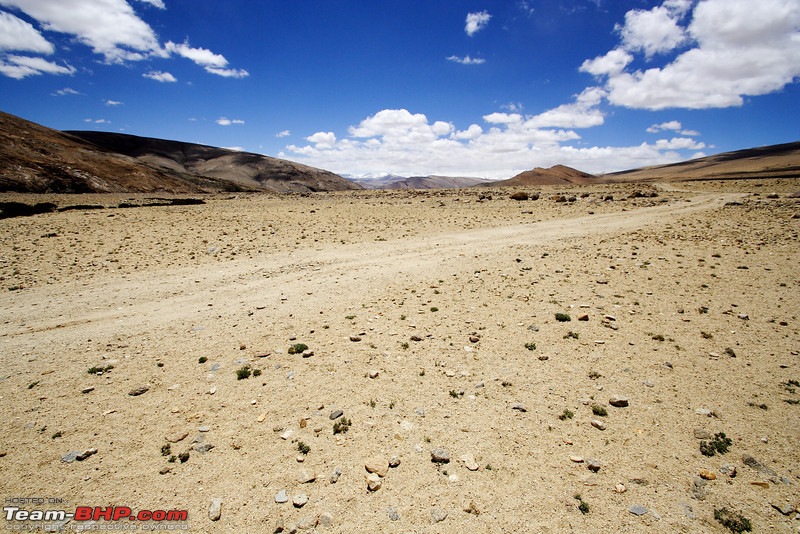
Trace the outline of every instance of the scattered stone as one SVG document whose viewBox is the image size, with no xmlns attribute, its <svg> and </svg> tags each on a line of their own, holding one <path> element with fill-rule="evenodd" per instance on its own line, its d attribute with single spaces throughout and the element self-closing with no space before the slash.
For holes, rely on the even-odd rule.
<svg viewBox="0 0 800 534">
<path fill-rule="evenodd" d="M 432 520 L 433 518 L 434 523 L 439 523 L 443 521 L 447 518 L 448 515 L 446 511 L 436 508 L 438 509 L 433 509 L 431 512 Z"/>
<path fill-rule="evenodd" d="M 538 355 L 538 360 L 542 361 L 546 361 L 549 360 L 549 356 L 547 355 L 540 355 L 539 357 Z"/>
<path fill-rule="evenodd" d="M 691 491 L 694 498 L 698 500 L 705 500 L 705 489 L 707 481 L 702 478 L 698 476 L 693 479 L 693 485 Z"/>
<path fill-rule="evenodd" d="M 612 396 L 609 402 L 610 405 L 616 407 L 625 407 L 629 406 L 629 401 L 627 397 L 618 395 Z"/>
<path fill-rule="evenodd" d="M 221 512 L 222 498 L 216 497 L 212 499 L 208 512 L 208 516 L 211 521 L 218 521 L 221 516 Z"/>
<path fill-rule="evenodd" d="M 589 460 L 587 463 L 587 467 L 590 471 L 595 472 L 595 473 L 599 471 L 601 467 L 600 463 L 596 460 Z"/>
<path fill-rule="evenodd" d="M 382 486 L 382 478 L 378 474 L 374 473 L 370 473 L 366 478 L 367 482 L 367 487 L 369 491 L 378 491 Z"/>
<path fill-rule="evenodd" d="M 742 458 L 742 462 L 749 467 L 755 469 L 761 473 L 768 476 L 773 477 L 777 476 L 777 473 L 757 460 L 753 457 L 749 455 L 745 454 Z"/>
<path fill-rule="evenodd" d="M 700 469 L 699 474 L 700 477 L 706 480 L 714 480 L 716 479 L 716 475 L 712 472 L 706 469 Z"/>
<path fill-rule="evenodd" d="M 176 443 L 181 441 L 187 437 L 188 436 L 188 432 L 184 431 L 182 432 L 177 432 L 168 436 L 166 436 L 165 440 L 171 443 Z"/>
<path fill-rule="evenodd" d="M 425 411 L 424 407 L 419 407 L 415 409 L 415 413 L 420 417 L 425 417 Z"/>
<path fill-rule="evenodd" d="M 149 386 L 140 386 L 135 388 L 128 392 L 129 397 L 130 396 L 139 396 L 145 393 L 149 390 Z"/>
<path fill-rule="evenodd" d="M 333 522 L 333 515 L 328 512 L 323 512 L 319 517 L 319 524 L 326 527 L 330 526 Z"/>
<path fill-rule="evenodd" d="M 258 423 L 264 422 L 267 416 L 267 412 L 263 412 L 258 416 L 257 421 Z"/>
<path fill-rule="evenodd" d="M 328 418 L 331 420 L 335 420 L 340 417 L 343 416 L 343 412 L 340 408 L 336 410 L 332 411 Z"/>
<path fill-rule="evenodd" d="M 797 511 L 793 505 L 787 502 L 781 505 L 773 503 L 770 505 L 782 514 L 782 515 L 787 516 Z"/>
<path fill-rule="evenodd" d="M 647 514 L 649 510 L 645 507 L 641 505 L 634 505 L 629 508 L 629 512 L 635 515 L 639 516 Z"/>
<path fill-rule="evenodd" d="M 276 503 L 281 504 L 288 502 L 289 498 L 286 489 L 282 489 L 277 493 L 275 494 L 274 499 Z"/>
<path fill-rule="evenodd" d="M 615 487 L 615 491 L 618 493 L 625 493 L 627 490 L 626 486 L 624 484 L 620 483 L 618 483 Z"/>
<path fill-rule="evenodd" d="M 756 486 L 762 487 L 763 488 L 767 488 L 769 487 L 769 483 L 765 481 L 751 481 L 750 484 Z"/>
<path fill-rule="evenodd" d="M 712 411 L 709 409 L 703 408 L 699 408 L 694 411 L 698 415 L 710 417 L 712 416 Z"/>
<path fill-rule="evenodd" d="M 319 521 L 317 515 L 311 515 L 300 519 L 297 524 L 297 529 L 302 530 L 312 530 L 318 525 Z"/>
<path fill-rule="evenodd" d="M 606 429 L 606 425 L 604 422 L 595 419 L 591 421 L 591 426 L 592 426 L 602 431 Z"/>
<path fill-rule="evenodd" d="M 71 463 L 75 461 L 82 461 L 95 454 L 99 451 L 95 448 L 91 448 L 83 451 L 84 452 L 76 451 L 71 451 L 66 454 L 61 458 L 63 462 L 67 463 Z"/>
<path fill-rule="evenodd" d="M 448 450 L 444 448 L 436 448 L 431 451 L 431 461 L 434 463 L 450 463 L 450 454 Z"/>
<path fill-rule="evenodd" d="M 370 379 L 374 379 L 378 377 L 379 375 L 379 371 L 375 370 L 370 370 L 372 371 L 369 371 L 368 375 Z"/>
<path fill-rule="evenodd" d="M 160 469 L 159 474 L 164 475 L 169 473 L 170 471 L 171 473 L 172 468 L 167 466 L 168 467 L 162 467 L 164 468 Z"/>
<path fill-rule="evenodd" d="M 209 426 L 205 425 L 198 428 L 198 431 L 201 432 L 206 433 L 204 432 L 208 432 L 212 429 Z"/>
<path fill-rule="evenodd" d="M 465 466 L 469 471 L 476 471 L 479 469 L 479 465 L 476 461 L 474 457 L 471 453 L 467 453 L 460 457 Z"/>
<path fill-rule="evenodd" d="M 388 507 L 386 511 L 388 516 L 391 521 L 398 521 L 400 518 L 400 516 L 396 509 L 392 507 Z"/>
<path fill-rule="evenodd" d="M 92 386 L 88 386 L 90 387 L 83 388 L 80 393 L 87 394 L 91 392 L 94 391 L 95 388 Z"/>
<path fill-rule="evenodd" d="M 577 320 L 580 321 L 589 321 L 589 315 L 587 314 L 582 314 L 578 316 Z"/>
<path fill-rule="evenodd" d="M 476 343 L 480 341 L 480 338 L 477 336 L 473 335 L 469 337 L 469 341 L 472 343 Z"/>
<path fill-rule="evenodd" d="M 349 338 L 351 342 L 359 342 L 361 341 L 361 337 L 353 335 L 354 336 L 350 336 Z"/>
<path fill-rule="evenodd" d="M 722 474 L 728 476 L 732 478 L 736 477 L 737 473 L 736 465 L 728 464 L 723 464 L 719 469 Z"/>
<path fill-rule="evenodd" d="M 303 483 L 310 483 L 315 481 L 317 477 L 316 473 L 303 469 L 298 477 L 298 482 Z"/>
<path fill-rule="evenodd" d="M 205 453 L 209 451 L 215 447 L 215 445 L 208 443 L 201 443 L 203 444 L 198 444 L 193 447 L 195 451 L 199 452 L 200 453 Z"/>
<path fill-rule="evenodd" d="M 584 462 L 584 458 L 580 456 L 576 456 L 572 455 L 574 456 L 570 456 L 570 460 L 575 463 L 582 463 Z"/>
<path fill-rule="evenodd" d="M 395 468 L 399 466 L 401 462 L 401 460 L 398 456 L 394 455 L 389 461 L 389 467 L 391 468 Z"/>
<path fill-rule="evenodd" d="M 280 434 L 280 438 L 284 440 L 288 440 L 294 433 L 294 431 L 290 429 L 286 430 Z"/>
<path fill-rule="evenodd" d="M 604 315 L 604 319 L 608 321 L 616 321 L 616 317 L 611 315 Z"/>
<path fill-rule="evenodd" d="M 308 358 L 314 355 L 314 351 L 310 349 L 305 349 L 301 354 L 302 358 Z"/>
<path fill-rule="evenodd" d="M 742 320 L 749 320 L 749 315 L 744 313 L 741 313 L 737 315 L 738 318 Z"/>
<path fill-rule="evenodd" d="M 342 472 L 341 468 L 337 467 L 336 467 L 332 473 L 330 477 L 330 483 L 333 484 L 337 483 L 339 479 L 342 474 Z"/>
<path fill-rule="evenodd" d="M 526 411 L 527 413 L 527 409 L 524 404 L 520 403 L 513 403 L 510 409 L 525 413 Z"/>
<path fill-rule="evenodd" d="M 307 504 L 309 499 L 307 495 L 300 493 L 302 494 L 295 495 L 292 500 L 292 503 L 295 508 L 301 508 Z"/>
<path fill-rule="evenodd" d="M 365 462 L 365 468 L 368 473 L 374 473 L 381 477 L 385 477 L 388 472 L 389 466 L 389 462 L 384 459 L 380 458 L 371 458 Z"/>
<path fill-rule="evenodd" d="M 411 341 L 418 342 L 422 341 L 422 338 L 416 335 L 414 335 L 410 337 L 410 339 Z"/>
<path fill-rule="evenodd" d="M 694 430 L 694 436 L 696 439 L 707 440 L 712 439 L 712 434 L 708 431 L 704 429 L 699 429 L 699 428 Z"/>
</svg>

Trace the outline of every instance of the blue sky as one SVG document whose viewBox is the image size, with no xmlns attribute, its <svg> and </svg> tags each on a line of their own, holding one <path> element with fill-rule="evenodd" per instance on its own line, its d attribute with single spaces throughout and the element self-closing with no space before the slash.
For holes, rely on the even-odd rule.
<svg viewBox="0 0 800 534">
<path fill-rule="evenodd" d="M 561 164 L 596 173 L 676 161 L 731 150 L 800 140 L 800 0 L 441 0 L 0 0 L 0 109 L 54 128 L 103 130 L 237 148 L 298 161 L 348 175 L 434 174 L 507 178 L 523 170 Z"/>
</svg>

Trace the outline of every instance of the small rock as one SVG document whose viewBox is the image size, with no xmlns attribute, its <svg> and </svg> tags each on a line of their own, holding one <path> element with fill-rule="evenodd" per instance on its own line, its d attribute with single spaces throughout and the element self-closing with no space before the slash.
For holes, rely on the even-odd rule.
<svg viewBox="0 0 800 534">
<path fill-rule="evenodd" d="M 361 337 L 354 335 L 352 336 L 350 336 L 349 339 L 352 342 L 359 342 L 361 341 Z"/>
<path fill-rule="evenodd" d="M 149 390 L 149 386 L 140 386 L 136 388 L 135 388 L 128 392 L 129 397 L 130 396 L 139 396 L 145 393 Z"/>
<path fill-rule="evenodd" d="M 615 491 L 618 493 L 625 493 L 627 489 L 625 485 L 621 483 L 618 483 L 615 487 Z"/>
<path fill-rule="evenodd" d="M 539 357 L 538 355 L 538 360 L 542 361 L 546 361 L 549 360 L 549 356 L 547 355 L 540 355 Z"/>
<path fill-rule="evenodd" d="M 777 473 L 757 460 L 753 457 L 749 455 L 745 454 L 742 458 L 742 462 L 749 467 L 755 469 L 761 473 L 769 476 L 773 477 L 777 476 Z"/>
<path fill-rule="evenodd" d="M 694 411 L 698 415 L 704 416 L 711 417 L 712 413 L 713 412 L 709 409 L 703 408 L 699 408 Z"/>
<path fill-rule="evenodd" d="M 693 479 L 692 493 L 693 497 L 698 500 L 705 500 L 705 489 L 707 481 L 702 478 L 698 476 Z"/>
<path fill-rule="evenodd" d="M 396 509 L 392 507 L 388 507 L 386 511 L 388 516 L 391 521 L 398 521 L 400 518 L 400 516 Z"/>
<path fill-rule="evenodd" d="M 391 468 L 395 468 L 399 466 L 401 462 L 400 458 L 394 454 L 389 461 L 389 467 Z"/>
<path fill-rule="evenodd" d="M 159 472 L 159 474 L 164 475 L 169 473 L 173 469 L 170 467 L 163 467 Z"/>
<path fill-rule="evenodd" d="M 606 424 L 603 422 L 599 420 L 596 419 L 591 421 L 591 426 L 592 426 L 602 431 L 606 429 Z"/>
<path fill-rule="evenodd" d="M 366 477 L 367 483 L 367 487 L 369 491 L 378 491 L 382 486 L 382 478 L 375 473 L 371 473 Z"/>
<path fill-rule="evenodd" d="M 739 313 L 741 314 L 737 314 L 737 317 L 742 320 L 749 320 L 749 315 L 744 313 Z"/>
<path fill-rule="evenodd" d="M 310 483 L 315 481 L 317 477 L 316 473 L 303 469 L 298 477 L 298 481 L 301 483 Z"/>
<path fill-rule="evenodd" d="M 712 472 L 706 469 L 700 469 L 699 474 L 700 477 L 706 480 L 714 480 L 716 479 L 716 475 Z"/>
<path fill-rule="evenodd" d="M 600 463 L 596 460 L 589 460 L 587 463 L 587 467 L 590 471 L 595 472 L 595 473 L 599 471 L 601 467 Z"/>
<path fill-rule="evenodd" d="M 448 450 L 443 448 L 436 448 L 431 451 L 431 461 L 434 463 L 450 463 L 450 454 Z"/>
<path fill-rule="evenodd" d="M 342 474 L 342 472 L 341 468 L 337 467 L 336 467 L 332 473 L 330 477 L 330 483 L 333 484 L 337 483 L 339 479 Z"/>
<path fill-rule="evenodd" d="M 422 338 L 416 335 L 414 335 L 410 337 L 410 339 L 411 341 L 418 342 L 422 341 Z"/>
<path fill-rule="evenodd" d="M 589 315 L 587 314 L 582 314 L 577 317 L 578 321 L 588 321 L 589 319 Z"/>
<path fill-rule="evenodd" d="M 336 410 L 332 411 L 329 417 L 330 420 L 334 420 L 342 416 L 343 416 L 343 412 L 340 408 Z"/>
<path fill-rule="evenodd" d="M 425 408 L 423 407 L 419 407 L 415 409 L 415 413 L 420 417 L 425 417 Z"/>
<path fill-rule="evenodd" d="M 520 403 L 516 403 L 512 404 L 511 409 L 514 410 L 521 412 L 527 412 L 527 409 L 524 404 Z"/>
<path fill-rule="evenodd" d="M 433 509 L 431 512 L 432 520 L 433 518 L 434 523 L 439 523 L 443 521 L 447 518 L 448 515 L 446 511 L 439 509 Z"/>
<path fill-rule="evenodd" d="M 286 430 L 280 434 L 280 438 L 284 440 L 288 440 L 294 433 L 292 429 L 288 429 Z"/>
<path fill-rule="evenodd" d="M 582 463 L 584 462 L 584 458 L 580 456 L 576 456 L 572 455 L 574 456 L 570 456 L 570 460 L 575 463 Z"/>
<path fill-rule="evenodd" d="M 369 371 L 368 375 L 370 379 L 374 379 L 378 377 L 379 375 L 379 371 L 375 370 L 370 370 L 372 371 Z"/>
<path fill-rule="evenodd" d="M 92 386 L 88 386 L 90 387 L 83 388 L 80 393 L 87 394 L 91 392 L 94 391 L 95 388 Z"/>
<path fill-rule="evenodd" d="M 781 513 L 782 515 L 787 516 L 795 512 L 796 511 L 795 507 L 791 504 L 787 502 L 781 505 L 776 504 L 771 502 L 771 506 Z"/>
<path fill-rule="evenodd" d="M 611 315 L 604 315 L 604 319 L 608 321 L 616 321 L 616 317 Z"/>
<path fill-rule="evenodd" d="M 314 355 L 314 351 L 310 349 L 307 349 L 303 351 L 301 355 L 304 358 L 309 358 Z"/>
<path fill-rule="evenodd" d="M 298 494 L 293 497 L 292 503 L 295 508 L 301 508 L 307 504 L 309 499 L 306 494 Z"/>
<path fill-rule="evenodd" d="M 221 516 L 221 512 L 222 498 L 217 497 L 212 499 L 208 512 L 208 516 L 211 521 L 218 521 Z"/>
<path fill-rule="evenodd" d="M 634 505 L 629 508 L 629 512 L 635 515 L 640 516 L 648 513 L 648 509 L 645 507 L 641 505 Z"/>
<path fill-rule="evenodd" d="M 480 339 L 478 336 L 474 336 L 474 335 L 469 337 L 469 341 L 472 343 L 476 343 L 480 341 Z"/>
<path fill-rule="evenodd" d="M 198 444 L 193 447 L 195 451 L 199 452 L 200 453 L 205 453 L 209 451 L 215 447 L 213 444 L 207 443 L 201 443 L 203 444 Z"/>
<path fill-rule="evenodd" d="M 277 493 L 275 494 L 274 499 L 276 503 L 281 504 L 288 502 L 289 499 L 287 493 L 286 489 L 282 489 Z"/>
<path fill-rule="evenodd" d="M 610 397 L 609 403 L 611 406 L 618 407 L 626 407 L 629 405 L 629 401 L 627 397 L 618 395 Z"/>
<path fill-rule="evenodd" d="M 480 468 L 474 457 L 471 453 L 467 453 L 462 456 L 461 459 L 467 469 L 471 471 L 476 471 Z"/>
<path fill-rule="evenodd" d="M 698 428 L 693 431 L 695 439 L 707 440 L 711 439 L 713 436 L 708 430 Z"/>
<path fill-rule="evenodd" d="M 319 521 L 317 515 L 311 515 L 300 519 L 297 524 L 297 529 L 302 530 L 312 530 L 318 525 Z"/>
<path fill-rule="evenodd" d="M 388 472 L 389 466 L 389 462 L 384 459 L 380 458 L 371 458 L 365 462 L 365 469 L 370 473 L 374 473 L 381 477 L 385 477 Z"/>
<path fill-rule="evenodd" d="M 731 464 L 725 464 L 719 467 L 719 469 L 721 473 L 728 476 L 732 478 L 736 477 L 737 471 L 736 466 L 735 466 Z"/>
<path fill-rule="evenodd" d="M 206 425 L 198 428 L 198 431 L 201 432 L 208 432 L 212 429 L 208 426 Z"/>
<path fill-rule="evenodd" d="M 333 522 L 333 515 L 328 512 L 323 512 L 319 517 L 319 524 L 326 527 L 330 526 Z"/>
<path fill-rule="evenodd" d="M 169 442 L 172 443 L 176 443 L 181 441 L 187 437 L 188 436 L 188 432 L 183 431 L 185 432 L 177 432 L 168 436 L 164 439 Z"/>
</svg>

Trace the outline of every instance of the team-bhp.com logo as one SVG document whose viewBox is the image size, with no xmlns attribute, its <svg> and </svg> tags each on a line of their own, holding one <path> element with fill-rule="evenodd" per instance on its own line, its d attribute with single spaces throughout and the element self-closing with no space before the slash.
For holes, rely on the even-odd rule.
<svg viewBox="0 0 800 534">
<path fill-rule="evenodd" d="M 64 509 L 25 509 L 18 506 L 4 506 L 3 510 L 8 530 L 28 531 L 32 529 L 46 531 L 72 530 L 77 531 L 139 530 L 188 530 L 188 510 L 142 510 L 135 512 L 129 507 L 122 506 L 114 507 L 99 507 L 77 506 L 74 512 L 69 512 Z M 102 521 L 111 523 L 98 523 Z"/>
</svg>

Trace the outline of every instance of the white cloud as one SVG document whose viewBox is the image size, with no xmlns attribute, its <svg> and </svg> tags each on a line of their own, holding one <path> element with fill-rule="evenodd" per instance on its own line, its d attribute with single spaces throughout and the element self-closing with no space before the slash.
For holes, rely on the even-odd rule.
<svg viewBox="0 0 800 534">
<path fill-rule="evenodd" d="M 7 57 L 0 59 L 0 73 L 11 78 L 18 79 L 44 74 L 63 75 L 71 75 L 75 73 L 75 69 L 68 65 L 60 65 L 39 57 L 34 57 L 14 55 L 8 55 Z"/>
<path fill-rule="evenodd" d="M 52 96 L 62 96 L 77 95 L 81 95 L 84 93 L 81 93 L 71 88 L 67 87 L 65 87 L 52 93 Z"/>
<path fill-rule="evenodd" d="M 486 11 L 481 11 L 483 12 L 467 13 L 465 31 L 470 37 L 487 26 L 492 16 Z"/>
<path fill-rule="evenodd" d="M 204 48 L 192 48 L 188 43 L 176 44 L 169 41 L 162 47 L 153 28 L 138 16 L 129 2 L 125 0 L 0 0 L 0 6 L 17 9 L 38 22 L 43 31 L 60 33 L 75 37 L 76 41 L 89 47 L 109 64 L 120 64 L 154 58 L 166 58 L 175 55 L 189 59 L 202 67 L 209 73 L 224 77 L 241 78 L 249 76 L 247 70 L 230 68 L 227 58 Z M 30 24 L 9 13 L 0 12 L 0 50 L 13 50 L 52 54 L 55 50 L 39 31 Z M 163 0 L 140 0 L 138 1 L 160 9 L 167 9 Z M 24 77 L 24 72 L 10 70 L 13 65 L 6 64 L 2 73 L 14 77 Z"/>
<path fill-rule="evenodd" d="M 476 65 L 483 64 L 487 61 L 482 58 L 473 58 L 468 55 L 462 58 L 454 55 L 446 58 L 449 62 L 450 61 L 466 65 Z"/>
<path fill-rule="evenodd" d="M 215 121 L 217 125 L 224 126 L 237 125 L 241 125 L 245 124 L 245 121 L 240 119 L 229 119 L 225 117 L 221 117 Z"/>
<path fill-rule="evenodd" d="M 289 137 L 291 134 L 292 133 L 288 130 L 284 130 L 279 132 L 278 132 L 275 137 L 278 138 L 282 138 Z"/>
<path fill-rule="evenodd" d="M 589 172 L 604 172 L 685 160 L 680 151 L 701 149 L 706 145 L 690 139 L 676 138 L 628 147 L 580 147 L 580 135 L 572 128 L 589 127 L 602 122 L 602 116 L 597 108 L 604 95 L 602 88 L 590 88 L 575 97 L 576 101 L 533 116 L 496 112 L 483 116 L 486 127 L 473 123 L 464 130 L 457 130 L 450 121 L 431 121 L 426 115 L 402 109 L 384 109 L 350 127 L 346 138 L 339 139 L 333 132 L 318 132 L 305 138 L 308 144 L 286 146 L 286 156 L 310 165 L 359 176 L 378 172 L 411 175 L 429 174 L 483 176 L 495 178 L 508 178 L 522 171 L 539 166 L 547 167 L 557 164 L 565 164 Z"/>
<path fill-rule="evenodd" d="M 684 13 L 675 11 L 665 6 L 658 6 L 649 11 L 639 10 L 633 10 L 626 13 L 624 25 L 617 28 L 621 34 L 624 47 L 631 51 L 644 51 L 648 58 L 658 53 L 668 52 L 679 46 L 686 38 L 686 32 L 679 24 L 679 18 Z"/>
<path fill-rule="evenodd" d="M 800 0 L 699 0 L 691 12 L 690 22 L 677 33 L 673 27 L 668 32 L 654 33 L 648 37 L 642 29 L 647 26 L 638 15 L 632 18 L 635 22 L 628 27 L 630 20 L 626 16 L 626 26 L 630 31 L 630 37 L 622 30 L 622 49 L 618 48 L 603 56 L 584 62 L 580 70 L 605 79 L 605 88 L 608 92 L 608 101 L 613 104 L 632 108 L 656 110 L 671 108 L 700 109 L 740 106 L 745 96 L 757 96 L 777 92 L 800 76 Z M 627 70 L 633 61 L 624 53 L 642 51 L 647 55 L 670 50 L 680 42 L 689 47 L 664 64 L 643 70 Z M 676 25 L 689 15 L 692 4 L 686 0 L 667 0 L 663 5 L 646 13 L 667 13 Z M 686 39 L 678 42 L 678 33 Z"/>
<path fill-rule="evenodd" d="M 686 136 L 700 136 L 699 132 L 693 130 L 683 129 L 682 122 L 675 120 L 658 124 L 654 124 L 645 130 L 649 133 L 658 133 L 664 131 L 674 131 Z"/>
<path fill-rule="evenodd" d="M 174 83 L 178 81 L 172 74 L 168 72 L 156 71 L 151 71 L 142 75 L 145 77 L 159 82 L 168 83 Z"/>
<path fill-rule="evenodd" d="M 29 23 L 7 12 L 0 12 L 0 51 L 7 50 L 21 52 L 31 52 L 45 54 L 51 54 L 55 51 L 55 47 L 43 37 L 41 33 L 37 30 Z"/>
<path fill-rule="evenodd" d="M 123 105 L 123 102 L 106 99 L 104 102 L 106 106 L 113 107 L 119 106 Z"/>
</svg>

